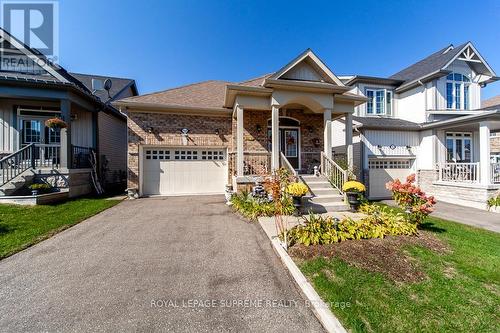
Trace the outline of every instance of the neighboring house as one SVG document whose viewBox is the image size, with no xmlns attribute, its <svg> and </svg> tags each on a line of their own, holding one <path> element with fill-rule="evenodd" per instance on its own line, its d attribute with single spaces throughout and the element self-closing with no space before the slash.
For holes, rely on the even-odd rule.
<svg viewBox="0 0 500 333">
<path fill-rule="evenodd" d="M 491 157 L 492 163 L 500 163 L 500 131 L 491 133 Z M 488 99 L 481 102 L 482 109 L 489 110 L 500 110 L 500 95 Z"/>
<path fill-rule="evenodd" d="M 276 72 L 243 82 L 207 81 L 141 96 L 126 98 L 113 103 L 128 115 L 128 191 L 142 195 L 168 195 L 224 193 L 226 184 L 231 184 L 236 191 L 247 188 L 254 183 L 254 175 L 268 174 L 279 166 L 288 168 L 291 172 L 310 173 L 322 164 L 339 172 L 343 172 L 330 163 L 332 139 L 331 130 L 332 120 L 342 116 L 347 119 L 346 128 L 352 128 L 351 118 L 355 107 L 365 102 L 366 98 L 352 92 L 311 50 L 307 50 Z M 346 131 L 346 150 L 352 157 L 352 131 Z"/>
<path fill-rule="evenodd" d="M 469 42 L 456 47 L 450 45 L 387 78 L 362 76 L 358 75 L 341 77 L 344 84 L 352 88 L 351 92 L 368 97 L 368 102 L 355 108 L 354 125 L 354 170 L 357 176 L 367 184 L 369 198 L 375 199 L 387 198 L 391 195 L 385 188 L 385 183 L 394 178 L 404 179 L 409 174 L 416 173 L 418 184 L 426 191 L 441 200 L 474 207 L 485 208 L 487 198 L 500 188 L 500 164 L 491 164 L 490 136 L 500 130 L 500 112 L 494 108 L 481 108 L 481 88 L 499 79 L 493 70 L 472 44 Z M 343 159 L 344 147 L 344 122 L 341 118 L 333 124 L 334 146 L 334 159 Z"/>
<path fill-rule="evenodd" d="M 98 164 L 97 168 L 102 183 L 107 189 L 120 188 L 126 178 L 126 117 L 110 104 L 114 99 L 137 95 L 137 89 L 133 80 L 116 78 L 111 78 L 112 86 L 108 94 L 104 89 L 104 81 L 107 77 L 70 73 L 59 66 L 50 63 L 45 57 L 35 50 L 27 47 L 4 30 L 0 29 L 2 52 L 0 56 L 2 64 L 0 71 L 0 133 L 1 176 L 0 193 L 5 203 L 6 196 L 16 196 L 23 186 L 34 180 L 42 180 L 62 189 L 71 197 L 89 193 L 92 189 L 89 158 L 93 150 L 96 154 Z M 56 117 L 62 118 L 69 126 L 65 129 L 55 129 L 45 126 L 45 120 Z"/>
</svg>

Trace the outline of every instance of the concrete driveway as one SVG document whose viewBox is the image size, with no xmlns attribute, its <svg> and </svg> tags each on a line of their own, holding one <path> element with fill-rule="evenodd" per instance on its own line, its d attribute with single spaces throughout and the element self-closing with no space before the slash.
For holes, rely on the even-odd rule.
<svg viewBox="0 0 500 333">
<path fill-rule="evenodd" d="M 248 331 L 271 332 L 322 332 L 322 327 L 302 299 L 291 279 L 273 252 L 267 239 L 257 225 L 245 221 L 234 215 L 219 196 L 155 198 L 126 201 L 37 245 L 0 262 L 0 332 L 77 331 L 173 331 L 177 332 Z"/>
</svg>

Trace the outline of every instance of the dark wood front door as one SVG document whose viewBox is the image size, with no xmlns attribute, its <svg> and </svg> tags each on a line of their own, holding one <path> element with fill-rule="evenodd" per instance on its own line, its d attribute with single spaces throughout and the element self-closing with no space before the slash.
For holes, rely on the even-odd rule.
<svg viewBox="0 0 500 333">
<path fill-rule="evenodd" d="M 280 148 L 283 153 L 294 169 L 299 169 L 299 156 L 300 152 L 299 151 L 300 147 L 299 142 L 299 130 L 295 128 L 280 128 Z"/>
</svg>

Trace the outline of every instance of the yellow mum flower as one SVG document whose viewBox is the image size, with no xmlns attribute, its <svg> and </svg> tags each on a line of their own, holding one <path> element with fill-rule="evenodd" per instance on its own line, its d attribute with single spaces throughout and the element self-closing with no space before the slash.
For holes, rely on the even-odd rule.
<svg viewBox="0 0 500 333">
<path fill-rule="evenodd" d="M 342 185 L 342 191 L 346 192 L 351 191 L 365 192 L 366 190 L 365 186 L 361 183 L 356 181 L 348 181 Z"/>
<path fill-rule="evenodd" d="M 308 188 L 305 184 L 297 182 L 296 183 L 292 183 L 287 187 L 286 192 L 293 196 L 299 197 L 304 195 L 308 192 Z"/>
</svg>

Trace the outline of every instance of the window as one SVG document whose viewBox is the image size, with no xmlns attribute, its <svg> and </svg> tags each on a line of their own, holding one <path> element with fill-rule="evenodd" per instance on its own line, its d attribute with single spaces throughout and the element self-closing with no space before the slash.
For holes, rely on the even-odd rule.
<svg viewBox="0 0 500 333">
<path fill-rule="evenodd" d="M 468 163 L 472 162 L 472 137 L 471 133 L 446 133 L 446 146 L 447 156 L 446 158 L 448 162 Z"/>
<path fill-rule="evenodd" d="M 469 91 L 470 79 L 465 75 L 457 73 L 450 73 L 446 78 L 446 93 L 447 109 L 470 109 L 470 104 L 469 106 L 470 100 Z"/>
<path fill-rule="evenodd" d="M 388 115 L 392 114 L 392 91 L 388 91 L 387 89 L 366 89 L 366 96 L 368 100 L 366 107 L 366 114 L 371 115 Z"/>
<path fill-rule="evenodd" d="M 370 159 L 369 162 L 369 169 L 407 169 L 411 168 L 411 161 L 409 160 L 395 160 L 375 159 Z"/>
</svg>

